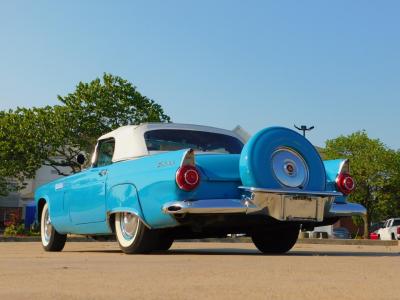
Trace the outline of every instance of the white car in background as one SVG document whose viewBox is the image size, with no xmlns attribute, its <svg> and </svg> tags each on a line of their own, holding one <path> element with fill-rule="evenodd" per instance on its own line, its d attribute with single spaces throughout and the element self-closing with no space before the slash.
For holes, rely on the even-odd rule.
<svg viewBox="0 0 400 300">
<path fill-rule="evenodd" d="M 384 240 L 400 240 L 400 218 L 392 218 L 388 220 L 384 223 L 384 227 L 379 229 L 377 232 L 379 239 Z"/>
</svg>

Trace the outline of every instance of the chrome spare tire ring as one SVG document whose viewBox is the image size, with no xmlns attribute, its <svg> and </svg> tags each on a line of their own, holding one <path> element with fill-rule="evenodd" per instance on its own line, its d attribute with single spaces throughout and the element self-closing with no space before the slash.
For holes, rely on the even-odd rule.
<svg viewBox="0 0 400 300">
<path fill-rule="evenodd" d="M 282 147 L 273 152 L 271 160 L 272 164 L 273 173 L 278 182 L 284 186 L 294 188 L 300 188 L 304 187 L 307 183 L 309 176 L 309 170 L 307 165 L 305 161 L 301 155 L 292 149 L 286 147 Z"/>
</svg>

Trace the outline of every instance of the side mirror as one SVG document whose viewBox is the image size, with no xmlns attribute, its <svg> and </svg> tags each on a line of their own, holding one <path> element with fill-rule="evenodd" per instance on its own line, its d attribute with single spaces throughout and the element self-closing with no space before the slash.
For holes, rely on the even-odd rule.
<svg viewBox="0 0 400 300">
<path fill-rule="evenodd" d="M 85 163 L 86 159 L 85 155 L 81 153 L 76 156 L 76 160 L 78 164 L 83 165 Z"/>
</svg>

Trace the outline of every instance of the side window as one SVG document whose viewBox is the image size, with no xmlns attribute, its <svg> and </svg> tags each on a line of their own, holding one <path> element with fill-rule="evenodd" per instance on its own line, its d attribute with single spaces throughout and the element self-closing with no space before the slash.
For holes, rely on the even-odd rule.
<svg viewBox="0 0 400 300">
<path fill-rule="evenodd" d="M 97 156 L 97 160 L 95 164 L 96 167 L 99 167 L 106 166 L 112 163 L 112 159 L 114 151 L 115 145 L 115 140 L 113 139 L 106 139 L 108 140 L 99 141 Z"/>
</svg>

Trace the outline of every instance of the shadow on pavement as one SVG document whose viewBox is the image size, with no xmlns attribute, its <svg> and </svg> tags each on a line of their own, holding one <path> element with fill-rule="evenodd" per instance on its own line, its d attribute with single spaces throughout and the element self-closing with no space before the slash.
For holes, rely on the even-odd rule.
<svg viewBox="0 0 400 300">
<path fill-rule="evenodd" d="M 274 255 L 268 254 L 261 254 L 258 250 L 252 249 L 228 248 L 203 248 L 201 249 L 172 249 L 168 251 L 161 251 L 153 252 L 146 255 L 216 255 L 239 256 L 285 256 L 292 257 L 301 256 L 306 257 L 317 256 L 340 257 L 400 257 L 400 252 L 367 252 L 323 251 L 309 251 L 305 250 L 301 251 L 295 250 L 289 252 L 285 254 Z M 62 252 L 81 253 L 105 253 L 114 254 L 118 253 L 122 255 L 122 251 L 113 249 L 107 250 L 65 250 Z"/>
<path fill-rule="evenodd" d="M 381 257 L 386 256 L 393 257 L 400 256 L 399 252 L 395 253 L 391 252 L 356 252 L 322 251 L 306 251 L 308 250 L 300 251 L 295 250 L 289 252 L 285 254 L 280 254 L 277 256 L 329 256 L 336 257 L 340 256 L 347 257 Z M 173 255 L 183 255 L 187 254 L 194 255 L 238 255 L 275 256 L 277 255 L 265 254 L 261 254 L 258 250 L 246 249 L 239 249 L 225 248 L 215 249 L 209 248 L 211 249 L 200 249 L 196 250 L 190 249 L 191 250 L 180 249 L 172 250 L 163 253 Z"/>
</svg>

